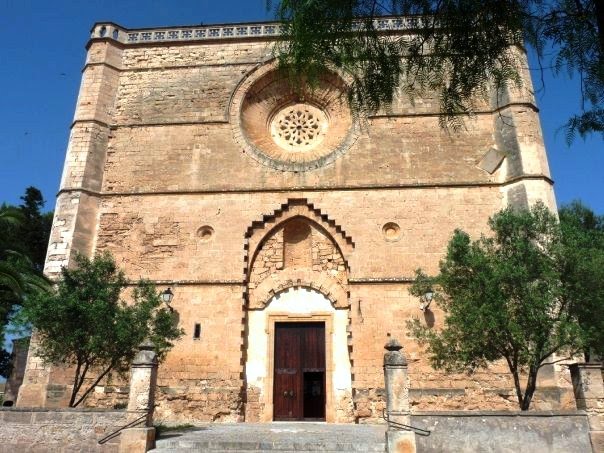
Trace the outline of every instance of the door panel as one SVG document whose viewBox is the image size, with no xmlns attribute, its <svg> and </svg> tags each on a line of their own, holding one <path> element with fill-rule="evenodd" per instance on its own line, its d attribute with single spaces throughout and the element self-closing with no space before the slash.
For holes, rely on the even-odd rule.
<svg viewBox="0 0 604 453">
<path fill-rule="evenodd" d="M 273 398 L 274 402 L 274 416 L 275 420 L 297 420 L 300 416 L 300 405 L 297 400 L 296 396 L 299 388 L 300 352 L 301 339 L 297 328 L 288 325 L 284 323 L 277 323 L 275 327 L 275 356 L 274 365 L 275 369 Z"/>
<path fill-rule="evenodd" d="M 325 419 L 325 327 L 324 323 L 311 322 L 303 323 L 275 323 L 274 371 L 273 412 L 275 420 L 301 420 L 305 418 Z"/>
</svg>

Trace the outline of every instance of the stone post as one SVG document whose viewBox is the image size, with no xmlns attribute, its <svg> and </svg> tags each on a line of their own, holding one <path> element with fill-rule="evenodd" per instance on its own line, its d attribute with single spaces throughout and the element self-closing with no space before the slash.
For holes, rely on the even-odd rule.
<svg viewBox="0 0 604 453">
<path fill-rule="evenodd" d="M 120 453 L 143 453 L 155 447 L 155 430 L 152 426 L 152 422 L 154 406 L 154 398 L 157 382 L 158 361 L 154 346 L 151 342 L 146 341 L 139 346 L 139 351 L 135 357 L 131 367 L 131 372 L 129 388 L 129 398 L 127 410 L 129 414 L 128 420 L 131 422 L 147 414 L 144 427 L 133 427 L 122 431 L 120 441 Z"/>
<path fill-rule="evenodd" d="M 6 382 L 3 406 L 11 406 L 15 404 L 18 395 L 19 389 L 24 379 L 25 369 L 27 361 L 29 342 L 25 337 L 21 339 L 12 340 L 12 352 L 11 356 L 12 370 Z"/>
<path fill-rule="evenodd" d="M 409 413 L 409 381 L 407 363 L 405 356 L 401 351 L 402 345 L 395 339 L 390 339 L 384 347 L 387 351 L 384 355 L 384 369 L 387 417 L 390 422 L 408 425 L 410 420 Z M 398 429 L 393 425 L 389 423 L 388 429 L 386 433 L 387 452 L 399 452 L 414 453 L 416 450 L 415 435 L 414 431 L 409 431 Z"/>
<path fill-rule="evenodd" d="M 571 374 L 577 409 L 583 410 L 587 411 L 590 430 L 590 439 L 594 453 L 604 453 L 604 387 L 602 363 L 575 363 L 570 366 Z"/>
</svg>

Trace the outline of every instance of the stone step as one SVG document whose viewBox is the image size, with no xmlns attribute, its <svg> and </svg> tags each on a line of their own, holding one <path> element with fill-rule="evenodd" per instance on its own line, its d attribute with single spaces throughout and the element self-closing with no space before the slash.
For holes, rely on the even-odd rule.
<svg viewBox="0 0 604 453">
<path fill-rule="evenodd" d="M 256 443 L 246 442 L 210 442 L 196 441 L 192 442 L 182 441 L 173 441 L 175 442 L 163 443 L 152 451 L 161 453 L 191 451 L 208 452 L 260 452 L 273 451 L 281 453 L 290 451 L 303 452 L 313 452 L 317 451 L 326 452 L 385 452 L 385 443 L 379 443 L 370 444 L 360 443 L 298 443 L 294 442 L 288 443 L 278 443 L 260 442 Z"/>
<path fill-rule="evenodd" d="M 310 451 L 321 451 L 324 453 L 342 453 L 343 450 L 209 450 L 203 449 L 179 448 L 168 448 L 170 449 L 152 450 L 151 451 L 163 453 L 180 453 L 189 452 L 200 453 L 208 451 L 216 451 L 232 453 L 257 453 L 263 451 L 276 451 L 279 453 L 302 453 Z M 382 452 L 386 451 L 385 445 L 384 448 L 378 451 Z M 376 451 L 374 450 L 363 450 L 366 451 Z"/>
<path fill-rule="evenodd" d="M 264 451 L 276 451 L 279 453 L 302 453 L 310 451 L 321 451 L 324 453 L 342 453 L 342 451 L 350 451 L 348 450 L 209 450 L 201 448 L 202 449 L 180 448 L 173 448 L 163 449 L 158 450 L 156 449 L 151 451 L 163 453 L 180 453 L 189 452 L 200 453 L 208 451 L 216 451 L 232 453 L 256 453 Z M 381 450 L 361 450 L 370 452 L 377 451 L 382 452 L 386 451 L 386 446 L 384 445 Z"/>
<path fill-rule="evenodd" d="M 341 425 L 321 423 L 268 423 L 264 424 L 238 423 L 236 424 L 211 424 L 201 425 L 182 432 L 167 432 L 157 441 L 156 452 L 160 453 L 192 451 L 241 453 L 246 452 L 276 452 L 280 453 L 291 452 L 385 452 L 385 427 L 381 425 Z"/>
</svg>

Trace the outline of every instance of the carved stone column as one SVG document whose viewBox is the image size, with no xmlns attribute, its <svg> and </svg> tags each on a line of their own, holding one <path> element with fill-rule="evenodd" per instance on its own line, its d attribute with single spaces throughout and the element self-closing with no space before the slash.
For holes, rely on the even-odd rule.
<svg viewBox="0 0 604 453">
<path fill-rule="evenodd" d="M 154 407 L 154 398 L 157 382 L 158 361 L 154 346 L 151 342 L 147 341 L 139 346 L 139 351 L 135 357 L 131 367 L 131 372 L 129 388 L 129 398 L 127 410 L 129 414 L 129 421 L 132 422 L 146 414 L 145 426 L 126 429 L 121 432 L 120 446 L 119 453 L 143 453 L 155 447 L 155 430 L 152 426 L 152 422 Z"/>
<path fill-rule="evenodd" d="M 386 433 L 387 452 L 407 452 L 412 453 L 416 451 L 415 434 L 413 431 L 409 431 L 398 429 L 395 424 L 409 425 L 409 378 L 406 358 L 401 351 L 402 345 L 395 339 L 390 339 L 384 347 L 387 351 L 384 355 L 384 369 L 387 417 L 389 422 L 388 429 Z"/>
<path fill-rule="evenodd" d="M 604 384 L 602 370 L 602 363 L 577 363 L 570 366 L 571 374 L 577 409 L 583 410 L 587 411 L 590 430 L 590 437 L 593 451 L 597 453 L 604 452 Z"/>
</svg>

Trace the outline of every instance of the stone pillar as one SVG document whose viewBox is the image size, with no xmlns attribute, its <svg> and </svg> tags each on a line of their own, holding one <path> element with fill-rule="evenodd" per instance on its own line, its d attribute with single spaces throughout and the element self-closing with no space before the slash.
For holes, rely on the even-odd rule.
<svg viewBox="0 0 604 453">
<path fill-rule="evenodd" d="M 18 339 L 12 340 L 12 346 L 11 363 L 12 369 L 6 383 L 3 406 L 10 406 L 15 404 L 19 390 L 24 378 L 25 370 L 27 359 L 29 342 L 29 338 Z"/>
<path fill-rule="evenodd" d="M 408 425 L 410 420 L 409 411 L 409 381 L 407 363 L 405 356 L 401 351 L 402 345 L 395 339 L 390 339 L 385 346 L 386 352 L 384 356 L 384 369 L 386 400 L 386 409 L 389 422 Z M 389 423 L 388 429 L 386 433 L 387 452 L 399 452 L 412 453 L 416 452 L 415 434 L 413 431 L 402 430 Z"/>
<path fill-rule="evenodd" d="M 151 426 L 154 407 L 154 397 L 157 380 L 158 361 L 154 346 L 150 341 L 145 341 L 139 347 L 139 351 L 136 355 L 132 364 L 129 387 L 129 398 L 127 410 L 132 414 L 131 418 L 137 418 L 146 413 L 148 414 L 146 425 Z"/>
<path fill-rule="evenodd" d="M 590 437 L 594 453 L 604 453 L 604 387 L 602 363 L 577 363 L 570 366 L 571 374 L 577 409 L 583 410 L 587 411 L 590 430 Z"/>
<path fill-rule="evenodd" d="M 154 398 L 157 382 L 158 361 L 154 346 L 151 342 L 146 341 L 139 346 L 139 351 L 135 357 L 131 367 L 131 373 L 129 387 L 129 398 L 127 410 L 129 414 L 128 420 L 132 422 L 147 413 L 144 427 L 133 427 L 122 431 L 120 441 L 120 453 L 143 453 L 155 447 L 155 430 L 152 426 L 152 422 L 154 407 Z"/>
</svg>

